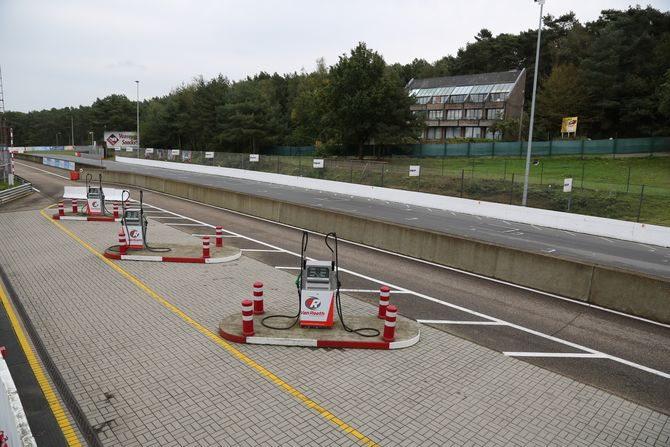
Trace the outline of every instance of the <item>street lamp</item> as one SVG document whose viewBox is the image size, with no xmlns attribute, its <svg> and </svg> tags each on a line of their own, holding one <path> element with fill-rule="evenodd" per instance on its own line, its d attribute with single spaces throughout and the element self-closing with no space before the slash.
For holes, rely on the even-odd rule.
<svg viewBox="0 0 670 447">
<path fill-rule="evenodd" d="M 139 107 L 139 80 L 136 80 L 137 90 L 137 98 L 136 103 L 137 117 L 136 121 L 137 121 L 137 156 L 139 159 L 140 145 L 140 128 Z"/>
<path fill-rule="evenodd" d="M 56 147 L 60 146 L 59 145 L 59 136 L 61 132 L 57 132 L 56 135 Z"/>
<path fill-rule="evenodd" d="M 527 206 L 528 184 L 532 146 L 534 118 L 536 93 L 538 73 L 540 52 L 541 33 L 542 25 L 542 18 L 543 6 L 546 0 L 533 0 L 540 5 L 540 13 L 537 37 L 536 54 L 533 85 L 530 120 L 529 125 L 529 132 L 524 179 L 524 185 L 522 201 L 522 206 Z"/>
<path fill-rule="evenodd" d="M 93 149 L 94 143 L 94 132 L 92 131 L 87 132 L 91 135 L 91 146 Z"/>
</svg>

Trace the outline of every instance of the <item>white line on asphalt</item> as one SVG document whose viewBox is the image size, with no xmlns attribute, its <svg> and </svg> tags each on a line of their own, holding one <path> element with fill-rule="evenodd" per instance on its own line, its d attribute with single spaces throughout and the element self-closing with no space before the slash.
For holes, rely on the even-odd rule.
<svg viewBox="0 0 670 447">
<path fill-rule="evenodd" d="M 32 169 L 51 175 L 68 180 L 70 180 L 70 178 L 69 177 L 60 175 L 38 168 L 24 164 L 23 163 L 15 162 L 16 165 L 18 165 Z"/>
<path fill-rule="evenodd" d="M 215 236 L 215 234 L 191 234 L 191 236 L 199 238 L 201 238 L 205 236 Z M 224 235 L 221 237 L 226 238 L 235 238 L 239 236 L 231 235 Z"/>
<path fill-rule="evenodd" d="M 541 252 L 547 253 L 551 253 L 556 252 L 556 249 L 544 249 L 540 251 L 543 251 Z"/>
<path fill-rule="evenodd" d="M 561 353 L 539 352 L 503 352 L 504 355 L 514 357 L 528 357 L 551 358 L 585 358 L 604 359 L 608 359 L 608 355 L 599 353 Z"/>
<path fill-rule="evenodd" d="M 572 236 L 576 236 L 576 234 L 566 230 L 559 230 L 561 231 L 568 234 Z"/>
<path fill-rule="evenodd" d="M 202 226 L 213 227 L 213 226 L 205 224 L 201 224 L 183 223 L 165 223 L 165 225 L 176 226 L 191 226 L 195 227 L 198 226 Z"/>
<path fill-rule="evenodd" d="M 608 242 L 613 243 L 615 242 L 607 238 L 600 236 L 596 236 L 599 238 Z"/>
<path fill-rule="evenodd" d="M 438 324 L 461 325 L 507 325 L 503 322 L 499 321 L 472 321 L 450 320 L 426 320 L 420 319 L 416 321 L 423 324 Z"/>
<path fill-rule="evenodd" d="M 340 290 L 341 292 L 350 293 L 373 293 L 377 294 L 379 293 L 379 289 L 349 289 L 341 288 Z M 405 291 L 403 291 L 391 290 L 390 293 L 395 294 L 411 294 L 411 292 Z"/>
<path fill-rule="evenodd" d="M 286 270 L 300 270 L 300 267 L 298 267 L 292 266 L 294 267 L 286 266 L 276 266 L 273 268 L 277 269 Z M 288 251 L 287 253 L 289 253 Z"/>
<path fill-rule="evenodd" d="M 175 219 L 175 216 L 170 215 L 168 216 L 157 216 L 151 215 L 150 217 L 153 219 Z"/>
<path fill-rule="evenodd" d="M 284 252 L 284 250 L 279 249 L 247 249 L 241 248 L 243 249 L 239 249 L 243 252 Z"/>
<path fill-rule="evenodd" d="M 585 351 L 592 354 L 602 354 L 608 359 L 662 377 L 670 379 L 670 374 L 618 357 L 595 350 L 582 345 L 565 340 L 531 329 L 457 305 L 417 292 L 395 285 L 389 282 L 378 280 L 369 276 L 354 272 L 347 269 L 340 268 L 339 270 L 381 285 L 385 285 L 391 288 L 409 292 L 415 296 L 438 304 L 465 312 L 483 319 L 499 322 L 517 330 L 578 349 Z M 235 234 L 245 239 L 270 247 L 281 250 L 281 248 L 265 242 L 227 230 L 228 233 Z M 206 226 L 214 228 L 215 226 L 181 215 L 177 213 L 172 214 L 195 222 L 202 226 Z M 298 257 L 301 255 L 284 249 L 285 253 Z M 275 268 L 299 270 L 299 267 L 275 267 Z M 370 248 L 362 244 L 355 244 L 369 249 Z M 533 291 L 535 290 L 519 286 L 521 288 Z M 442 266 L 448 269 L 457 270 L 450 267 Z M 400 255 L 409 259 L 415 259 L 407 256 Z M 222 209 L 222 208 L 209 205 L 210 207 Z M 241 215 L 245 215 L 243 213 L 233 212 Z M 188 199 L 181 199 L 189 201 Z M 491 278 L 481 277 L 487 279 Z M 154 207 L 158 209 L 162 208 Z"/>
<path fill-rule="evenodd" d="M 38 189 L 33 187 L 32 189 L 37 192 L 39 193 L 42 192 Z"/>
</svg>

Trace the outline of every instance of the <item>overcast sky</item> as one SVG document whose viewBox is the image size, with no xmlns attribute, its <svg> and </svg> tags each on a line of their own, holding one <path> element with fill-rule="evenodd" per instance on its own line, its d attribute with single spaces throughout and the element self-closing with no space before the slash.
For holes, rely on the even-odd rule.
<svg viewBox="0 0 670 447">
<path fill-rule="evenodd" d="M 407 63 L 418 57 L 432 62 L 465 46 L 481 28 L 488 28 L 494 35 L 536 28 L 540 7 L 531 0 L 339 0 L 335 1 L 311 0 L 183 0 L 0 0 L 0 56 L 6 109 L 24 111 L 84 105 L 111 94 L 124 94 L 133 100 L 137 97 L 135 80 L 140 80 L 140 99 L 161 96 L 201 75 L 208 79 L 221 74 L 234 81 L 261 71 L 281 74 L 303 70 L 312 71 L 318 58 L 323 57 L 329 66 L 361 41 L 382 55 L 388 63 Z M 604 8 L 626 9 L 632 2 L 619 0 L 547 0 L 544 11 L 555 16 L 574 11 L 581 22 L 596 20 Z M 643 3 L 664 11 L 670 10 L 670 0 L 656 0 Z"/>
</svg>

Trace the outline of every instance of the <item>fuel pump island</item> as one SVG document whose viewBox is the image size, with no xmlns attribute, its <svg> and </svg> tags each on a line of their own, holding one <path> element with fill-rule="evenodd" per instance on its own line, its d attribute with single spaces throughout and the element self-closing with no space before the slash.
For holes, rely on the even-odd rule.
<svg viewBox="0 0 670 447">
<path fill-rule="evenodd" d="M 309 235 L 303 231 L 300 261 L 300 272 L 295 282 L 298 301 L 294 314 L 265 313 L 263 294 L 263 284 L 257 281 L 253 286 L 253 300 L 242 300 L 242 317 L 238 312 L 224 317 L 219 326 L 219 333 L 224 339 L 241 343 L 312 347 L 382 349 L 397 349 L 411 346 L 417 343 L 420 337 L 419 324 L 415 321 L 399 316 L 395 305 L 389 304 L 390 290 L 387 286 L 380 287 L 380 301 L 378 309 L 360 303 L 355 307 L 368 309 L 354 314 L 344 314 L 339 277 L 338 243 L 336 233 L 326 234 L 324 241 L 332 256 L 330 261 L 309 259 L 305 257 Z M 259 318 L 259 324 L 255 324 L 254 315 Z"/>
<path fill-rule="evenodd" d="M 106 248 L 104 256 L 111 259 L 139 261 L 168 262 L 197 263 L 220 263 L 233 261 L 241 257 L 241 250 L 231 247 L 224 246 L 222 242 L 223 238 L 221 226 L 216 228 L 215 247 L 210 247 L 210 236 L 203 236 L 202 245 L 188 244 L 173 244 L 150 245 L 147 238 L 149 223 L 144 210 L 143 193 L 141 189 L 139 203 L 129 206 L 125 206 L 129 201 L 129 192 L 124 190 L 122 196 L 121 230 L 118 234 L 119 244 Z"/>
<path fill-rule="evenodd" d="M 63 199 L 69 199 L 71 203 L 71 209 L 66 209 L 62 200 L 58 204 L 58 212 L 52 216 L 53 219 L 58 220 L 99 221 L 107 222 L 120 221 L 121 219 L 118 212 L 119 204 L 122 200 L 122 190 L 113 188 L 103 188 L 102 183 L 102 174 L 100 174 L 96 185 L 92 180 L 92 174 L 88 173 L 86 177 L 86 187 L 68 186 L 64 187 Z M 108 209 L 111 206 L 113 210 Z"/>
</svg>

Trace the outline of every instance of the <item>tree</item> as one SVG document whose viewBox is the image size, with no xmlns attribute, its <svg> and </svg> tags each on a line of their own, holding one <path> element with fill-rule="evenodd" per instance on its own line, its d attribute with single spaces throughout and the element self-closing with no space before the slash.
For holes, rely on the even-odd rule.
<svg viewBox="0 0 670 447">
<path fill-rule="evenodd" d="M 580 118 L 580 133 L 584 133 L 591 123 L 589 118 L 590 114 L 588 93 L 585 87 L 583 77 L 578 67 L 571 64 L 555 66 L 550 76 L 544 81 L 543 86 L 537 97 L 537 124 L 538 136 L 542 136 L 543 132 L 545 137 L 558 133 L 563 117 L 576 116 Z"/>
<path fill-rule="evenodd" d="M 363 42 L 351 51 L 349 56 L 344 55 L 340 56 L 338 63 L 331 67 L 329 75 L 329 82 L 324 91 L 324 97 L 327 113 L 327 122 L 337 131 L 339 139 L 343 144 L 357 146 L 358 156 L 362 158 L 364 144 L 377 139 L 386 139 L 391 137 L 388 132 L 399 134 L 411 133 L 415 125 L 415 120 L 410 112 L 410 106 L 413 102 L 405 90 L 400 79 L 387 74 L 386 65 L 382 56 L 371 50 Z"/>
</svg>

